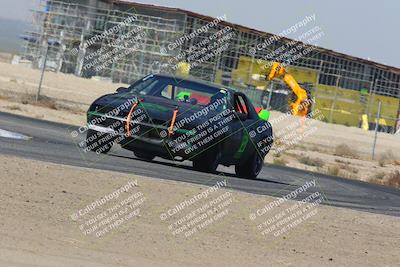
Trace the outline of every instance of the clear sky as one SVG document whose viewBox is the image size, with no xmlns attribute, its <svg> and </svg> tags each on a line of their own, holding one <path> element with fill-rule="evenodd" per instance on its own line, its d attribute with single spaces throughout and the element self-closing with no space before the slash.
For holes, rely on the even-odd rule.
<svg viewBox="0 0 400 267">
<path fill-rule="evenodd" d="M 279 33 L 302 19 L 307 15 L 316 14 L 316 24 L 322 28 L 325 34 L 318 42 L 319 46 L 352 55 L 390 65 L 400 68 L 400 0 L 332 0 L 328 1 L 318 0 L 289 0 L 285 1 L 267 0 L 248 0 L 244 1 L 230 0 L 136 0 L 136 2 L 182 8 L 214 17 L 226 14 L 228 21 L 271 33 Z M 39 0 L 1 0 L 0 17 L 22 20 L 29 20 L 29 9 L 34 8 Z"/>
</svg>

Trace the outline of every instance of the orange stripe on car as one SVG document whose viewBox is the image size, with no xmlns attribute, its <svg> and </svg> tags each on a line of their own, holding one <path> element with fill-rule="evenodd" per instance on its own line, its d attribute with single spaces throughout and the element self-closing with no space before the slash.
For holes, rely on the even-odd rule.
<svg viewBox="0 0 400 267">
<path fill-rule="evenodd" d="M 173 113 L 173 114 L 170 126 L 168 129 L 168 132 L 169 136 L 173 135 L 174 132 L 173 131 L 174 126 L 176 119 L 178 111 L 178 108 L 176 108 Z"/>
<path fill-rule="evenodd" d="M 138 101 L 134 103 L 133 104 L 128 114 L 126 123 L 125 127 L 127 134 L 127 136 L 130 136 L 131 135 L 130 130 L 131 119 L 132 113 L 135 108 L 138 104 Z"/>
</svg>

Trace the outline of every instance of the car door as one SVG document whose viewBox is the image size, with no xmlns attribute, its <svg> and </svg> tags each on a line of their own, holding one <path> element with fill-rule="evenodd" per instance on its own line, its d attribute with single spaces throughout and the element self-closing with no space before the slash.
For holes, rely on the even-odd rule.
<svg viewBox="0 0 400 267">
<path fill-rule="evenodd" d="M 232 135 L 231 142 L 230 142 L 232 150 L 231 152 L 235 161 L 240 161 L 246 160 L 249 156 L 253 154 L 255 150 L 253 142 L 249 135 L 250 132 L 254 130 L 257 126 L 258 117 L 250 101 L 245 94 L 239 92 L 235 92 L 233 96 L 232 107 L 236 118 L 234 120 L 231 127 Z"/>
</svg>

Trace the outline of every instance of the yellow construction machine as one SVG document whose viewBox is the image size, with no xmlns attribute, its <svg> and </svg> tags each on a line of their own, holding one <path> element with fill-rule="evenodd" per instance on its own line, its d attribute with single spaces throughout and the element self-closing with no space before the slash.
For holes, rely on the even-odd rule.
<svg viewBox="0 0 400 267">
<path fill-rule="evenodd" d="M 283 80 L 291 89 L 296 96 L 296 100 L 289 100 L 289 105 L 293 115 L 302 116 L 307 116 L 310 106 L 310 100 L 306 90 L 301 87 L 294 78 L 294 77 L 287 72 L 286 68 L 279 63 L 278 62 L 274 62 L 271 67 L 266 79 L 270 81 L 275 78 L 279 78 Z"/>
</svg>

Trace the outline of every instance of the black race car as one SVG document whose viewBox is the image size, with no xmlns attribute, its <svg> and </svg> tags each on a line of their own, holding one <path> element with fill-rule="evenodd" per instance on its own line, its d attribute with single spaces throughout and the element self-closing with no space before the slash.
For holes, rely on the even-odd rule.
<svg viewBox="0 0 400 267">
<path fill-rule="evenodd" d="M 271 148 L 273 141 L 271 124 L 264 117 L 269 114 L 264 109 L 257 113 L 250 100 L 245 94 L 223 86 L 204 82 L 191 79 L 165 75 L 149 75 L 126 88 L 118 88 L 116 93 L 105 95 L 93 102 L 88 111 L 87 116 L 85 151 L 94 151 L 98 153 L 107 153 L 115 143 L 119 143 L 123 148 L 133 151 L 136 157 L 146 160 L 152 160 L 155 156 L 178 161 L 189 160 L 193 162 L 194 169 L 205 172 L 214 172 L 219 164 L 227 166 L 234 165 L 236 174 L 241 177 L 254 178 L 258 175 L 263 165 L 264 158 Z"/>
</svg>

